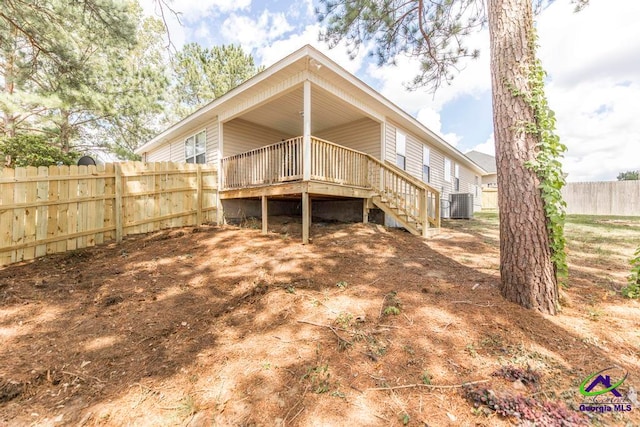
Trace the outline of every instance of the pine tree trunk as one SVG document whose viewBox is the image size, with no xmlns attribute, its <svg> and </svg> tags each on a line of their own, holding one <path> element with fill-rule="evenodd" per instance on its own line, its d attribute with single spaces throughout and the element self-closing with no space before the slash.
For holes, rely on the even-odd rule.
<svg viewBox="0 0 640 427">
<path fill-rule="evenodd" d="M 514 92 L 528 93 L 528 72 L 535 55 L 531 43 L 533 35 L 532 0 L 488 0 L 491 59 L 493 108 L 500 218 L 501 293 L 508 300 L 545 313 L 556 314 L 558 290 L 554 267 L 552 262 L 545 214 L 537 175 L 525 166 L 525 162 L 535 159 L 537 136 L 523 131 L 523 123 L 534 122 L 534 112 L 523 97 L 514 94 Z"/>
</svg>

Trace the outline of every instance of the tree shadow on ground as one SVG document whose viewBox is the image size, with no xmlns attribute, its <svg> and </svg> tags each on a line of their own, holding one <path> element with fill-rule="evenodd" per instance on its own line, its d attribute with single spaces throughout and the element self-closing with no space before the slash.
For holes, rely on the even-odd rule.
<svg viewBox="0 0 640 427">
<path fill-rule="evenodd" d="M 449 253 L 467 250 L 471 257 L 486 245 L 470 237 L 426 241 L 405 233 L 373 225 L 315 224 L 312 245 L 299 245 L 299 228 L 288 222 L 286 234 L 260 235 L 257 230 L 209 227 L 174 230 L 130 238 L 120 245 L 109 245 L 46 258 L 0 270 L 0 328 L 5 344 L 0 351 L 3 364 L 0 368 L 0 421 L 21 423 L 124 424 L 174 425 L 188 422 L 248 425 L 263 424 L 385 424 L 405 415 L 437 424 L 451 422 L 446 413 L 466 414 L 470 421 L 482 423 L 455 389 L 430 390 L 413 387 L 400 392 L 371 389 L 425 383 L 455 385 L 489 378 L 492 371 L 504 364 L 530 365 L 546 373 L 545 393 L 556 399 L 576 398 L 578 382 L 601 366 L 620 365 L 630 371 L 638 371 L 637 358 L 620 356 L 587 341 L 562 319 L 547 317 L 503 301 L 498 294 L 496 276 L 459 263 Z"/>
</svg>

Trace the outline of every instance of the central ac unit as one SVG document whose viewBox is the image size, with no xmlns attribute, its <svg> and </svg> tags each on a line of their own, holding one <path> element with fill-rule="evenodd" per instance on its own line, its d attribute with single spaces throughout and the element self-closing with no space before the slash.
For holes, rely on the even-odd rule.
<svg viewBox="0 0 640 427">
<path fill-rule="evenodd" d="M 450 195 L 450 218 L 455 219 L 469 219 L 473 218 L 473 194 L 469 193 L 455 193 Z"/>
</svg>

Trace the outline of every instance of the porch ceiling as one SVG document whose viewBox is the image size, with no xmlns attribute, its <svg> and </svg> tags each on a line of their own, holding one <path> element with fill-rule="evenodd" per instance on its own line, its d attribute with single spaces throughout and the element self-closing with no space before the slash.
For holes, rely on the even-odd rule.
<svg viewBox="0 0 640 427">
<path fill-rule="evenodd" d="M 240 116 L 244 120 L 249 121 L 270 128 L 279 130 L 288 135 L 303 135 L 303 120 L 302 116 L 303 106 L 303 88 L 300 86 L 286 94 Z M 311 95 L 311 134 L 316 133 L 320 131 L 355 121 L 367 116 L 365 114 L 340 98 L 316 86 L 312 86 Z"/>
</svg>

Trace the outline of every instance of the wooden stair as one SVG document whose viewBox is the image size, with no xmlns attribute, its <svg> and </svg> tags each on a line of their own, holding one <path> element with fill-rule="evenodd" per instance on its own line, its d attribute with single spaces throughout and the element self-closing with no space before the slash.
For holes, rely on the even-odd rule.
<svg viewBox="0 0 640 427">
<path fill-rule="evenodd" d="M 399 207 L 389 199 L 379 196 L 375 196 L 370 200 L 374 205 L 392 218 L 408 231 L 412 234 L 422 236 L 423 234 L 423 229 L 418 219 L 410 215 L 403 209 Z"/>
</svg>

